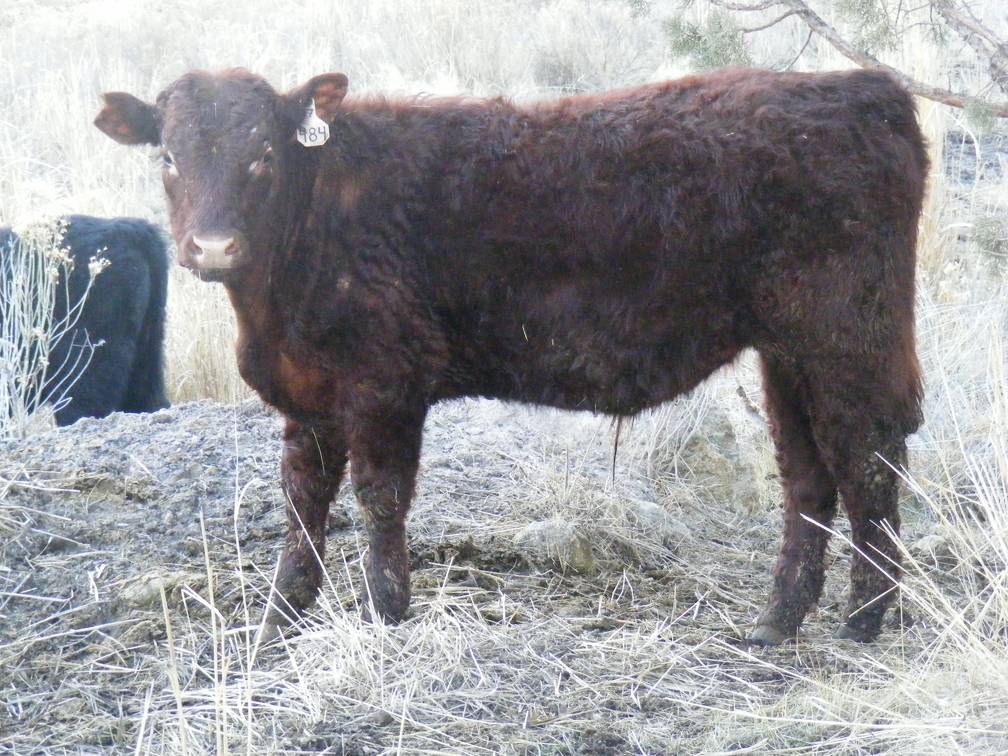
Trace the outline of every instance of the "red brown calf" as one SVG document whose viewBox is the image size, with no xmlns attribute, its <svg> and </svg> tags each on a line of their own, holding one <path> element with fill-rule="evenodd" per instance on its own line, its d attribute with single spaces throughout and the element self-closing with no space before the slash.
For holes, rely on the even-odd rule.
<svg viewBox="0 0 1008 756">
<path fill-rule="evenodd" d="M 852 525 L 855 553 L 843 638 L 875 638 L 899 577 L 898 552 L 882 528 L 898 529 L 896 468 L 905 461 L 905 436 L 918 427 L 921 389 L 913 331 L 915 240 L 928 162 L 911 97 L 884 73 L 860 71 L 818 74 L 727 71 L 595 96 L 574 97 L 521 107 L 501 99 L 345 100 L 347 77 L 327 73 L 284 95 L 258 76 L 239 71 L 185 74 L 149 105 L 125 93 L 109 93 L 95 124 L 119 143 L 159 145 L 179 263 L 226 287 L 239 320 L 238 361 L 243 379 L 287 417 L 282 467 L 290 524 L 278 580 L 283 609 L 297 614 L 313 601 L 319 589 L 327 512 L 349 459 L 370 542 L 365 575 L 373 604 L 388 621 L 403 618 L 411 601 L 405 521 L 414 487 L 426 411 L 443 398 L 479 396 L 628 416 L 688 391 L 747 347 L 758 349 L 786 496 L 784 537 L 769 601 L 751 637 L 772 644 L 792 636 L 822 590 L 827 532 L 841 496 Z M 323 145 L 306 147 L 296 136 L 312 102 L 331 132 Z"/>
</svg>

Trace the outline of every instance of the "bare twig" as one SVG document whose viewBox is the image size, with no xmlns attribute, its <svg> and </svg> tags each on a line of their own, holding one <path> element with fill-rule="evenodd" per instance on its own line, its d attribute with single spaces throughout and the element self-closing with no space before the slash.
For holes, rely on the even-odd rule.
<svg viewBox="0 0 1008 756">
<path fill-rule="evenodd" d="M 784 71 L 788 71 L 794 66 L 804 53 L 815 33 L 810 29 L 804 43 L 797 53 L 783 69 Z"/>
<path fill-rule="evenodd" d="M 764 2 L 753 4 L 729 2 L 718 2 L 714 4 L 727 10 L 747 12 L 762 11 L 783 4 L 782 0 L 767 0 Z"/>
<path fill-rule="evenodd" d="M 789 10 L 772 20 L 764 24 L 754 27 L 743 28 L 741 33 L 748 34 L 758 32 L 776 25 L 791 16 L 796 15 L 796 11 L 792 10 Z"/>
</svg>

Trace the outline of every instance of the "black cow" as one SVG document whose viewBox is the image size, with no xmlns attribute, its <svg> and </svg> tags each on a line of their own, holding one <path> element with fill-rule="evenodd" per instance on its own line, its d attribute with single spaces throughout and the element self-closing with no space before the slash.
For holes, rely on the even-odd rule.
<svg viewBox="0 0 1008 756">
<path fill-rule="evenodd" d="M 168 406 L 163 377 L 163 349 L 168 267 L 167 247 L 160 231 L 147 221 L 131 218 L 106 219 L 73 214 L 65 219 L 68 224 L 63 242 L 74 262 L 69 278 L 58 283 L 53 322 L 65 316 L 68 303 L 78 302 L 88 284 L 90 259 L 100 253 L 110 264 L 96 278 L 73 331 L 56 344 L 50 356 L 46 382 L 56 380 L 62 366 L 72 364 L 89 342 L 99 345 L 82 375 L 67 391 L 70 401 L 55 413 L 58 425 L 68 425 L 83 417 L 103 417 L 114 411 L 147 412 Z M 0 228 L 0 251 L 21 240 L 8 228 Z"/>
</svg>

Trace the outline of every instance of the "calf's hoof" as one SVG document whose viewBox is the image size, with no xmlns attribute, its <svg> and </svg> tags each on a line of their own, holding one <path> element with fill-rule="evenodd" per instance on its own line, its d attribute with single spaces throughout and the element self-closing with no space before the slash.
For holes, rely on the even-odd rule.
<svg viewBox="0 0 1008 756">
<path fill-rule="evenodd" d="M 757 625 L 748 638 L 748 642 L 752 645 L 763 646 L 776 646 L 795 637 L 794 633 L 786 633 L 780 630 L 776 627 L 767 623 L 762 623 Z"/>
<path fill-rule="evenodd" d="M 254 643 L 254 647 L 264 647 L 269 645 L 280 639 L 290 627 L 289 623 L 279 623 L 275 621 L 271 621 L 271 613 L 267 613 L 256 635 Z"/>
<path fill-rule="evenodd" d="M 257 638 L 259 645 L 276 640 L 282 633 L 287 634 L 295 621 L 302 616 L 306 609 L 313 605 L 317 597 L 321 580 L 321 572 L 316 563 L 305 566 L 298 555 L 285 554 L 274 585 L 270 593 L 263 620 Z"/>
<path fill-rule="evenodd" d="M 365 619 L 372 620 L 376 617 L 387 624 L 397 624 L 405 618 L 410 607 L 411 593 L 409 563 L 404 544 L 385 548 L 373 545 L 366 561 L 365 574 L 366 581 L 362 608 Z"/>
<path fill-rule="evenodd" d="M 254 640 L 255 647 L 260 648 L 270 645 L 284 637 L 290 638 L 299 632 L 295 623 L 300 616 L 302 609 L 294 607 L 287 602 L 283 596 L 274 594 L 266 605 L 261 622 L 256 633 Z"/>
<path fill-rule="evenodd" d="M 369 592 L 364 598 L 364 602 L 361 609 L 363 618 L 367 621 L 380 621 L 386 624 L 398 624 L 405 619 L 409 611 L 410 600 L 408 587 L 404 599 L 401 591 L 393 591 L 383 590 L 383 587 L 374 588 L 369 586 Z"/>
<path fill-rule="evenodd" d="M 405 580 L 391 580 L 387 575 L 369 570 L 367 575 L 368 579 L 363 600 L 362 613 L 364 618 L 369 621 L 379 620 L 387 624 L 397 624 L 406 618 L 410 605 L 410 585 L 408 576 Z"/>
<path fill-rule="evenodd" d="M 845 623 L 838 628 L 834 636 L 838 639 L 851 640 L 863 643 L 871 642 L 875 640 L 879 633 L 879 628 L 869 628 L 853 626 L 849 624 Z"/>
<path fill-rule="evenodd" d="M 405 610 L 399 611 L 393 611 L 379 608 L 376 603 L 372 609 L 372 601 L 361 605 L 361 616 L 364 621 L 373 623 L 378 622 L 388 625 L 396 625 L 405 620 L 408 614 L 408 606 Z"/>
<path fill-rule="evenodd" d="M 301 615 L 303 607 L 295 607 L 288 603 L 282 596 L 273 595 L 267 605 L 255 639 L 256 645 L 261 647 L 278 640 L 282 635 L 289 637 L 295 633 L 294 623 Z"/>
</svg>

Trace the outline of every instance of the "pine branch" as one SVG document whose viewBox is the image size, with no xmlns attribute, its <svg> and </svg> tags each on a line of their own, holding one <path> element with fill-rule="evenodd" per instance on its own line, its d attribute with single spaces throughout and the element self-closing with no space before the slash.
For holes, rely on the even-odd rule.
<svg viewBox="0 0 1008 756">
<path fill-rule="evenodd" d="M 874 56 L 857 48 L 846 39 L 830 24 L 820 16 L 803 0 L 775 0 L 751 5 L 721 0 L 709 0 L 712 4 L 723 9 L 744 12 L 762 11 L 775 6 L 788 8 L 801 18 L 810 29 L 828 42 L 843 55 L 863 68 L 886 71 L 912 93 L 924 98 L 958 108 L 965 108 L 971 105 L 979 105 L 992 115 L 1001 118 L 1008 118 L 1008 102 L 990 102 L 965 94 L 923 83 L 882 62 Z M 936 6 L 943 0 L 933 0 Z M 991 58 L 989 52 L 984 56 Z"/>
<path fill-rule="evenodd" d="M 1000 41 L 996 35 L 979 20 L 955 7 L 949 0 L 932 0 L 932 7 L 939 13 L 946 24 L 972 48 L 979 58 L 984 59 L 988 62 L 988 69 L 994 83 L 1008 95 L 1008 42 Z"/>
</svg>

